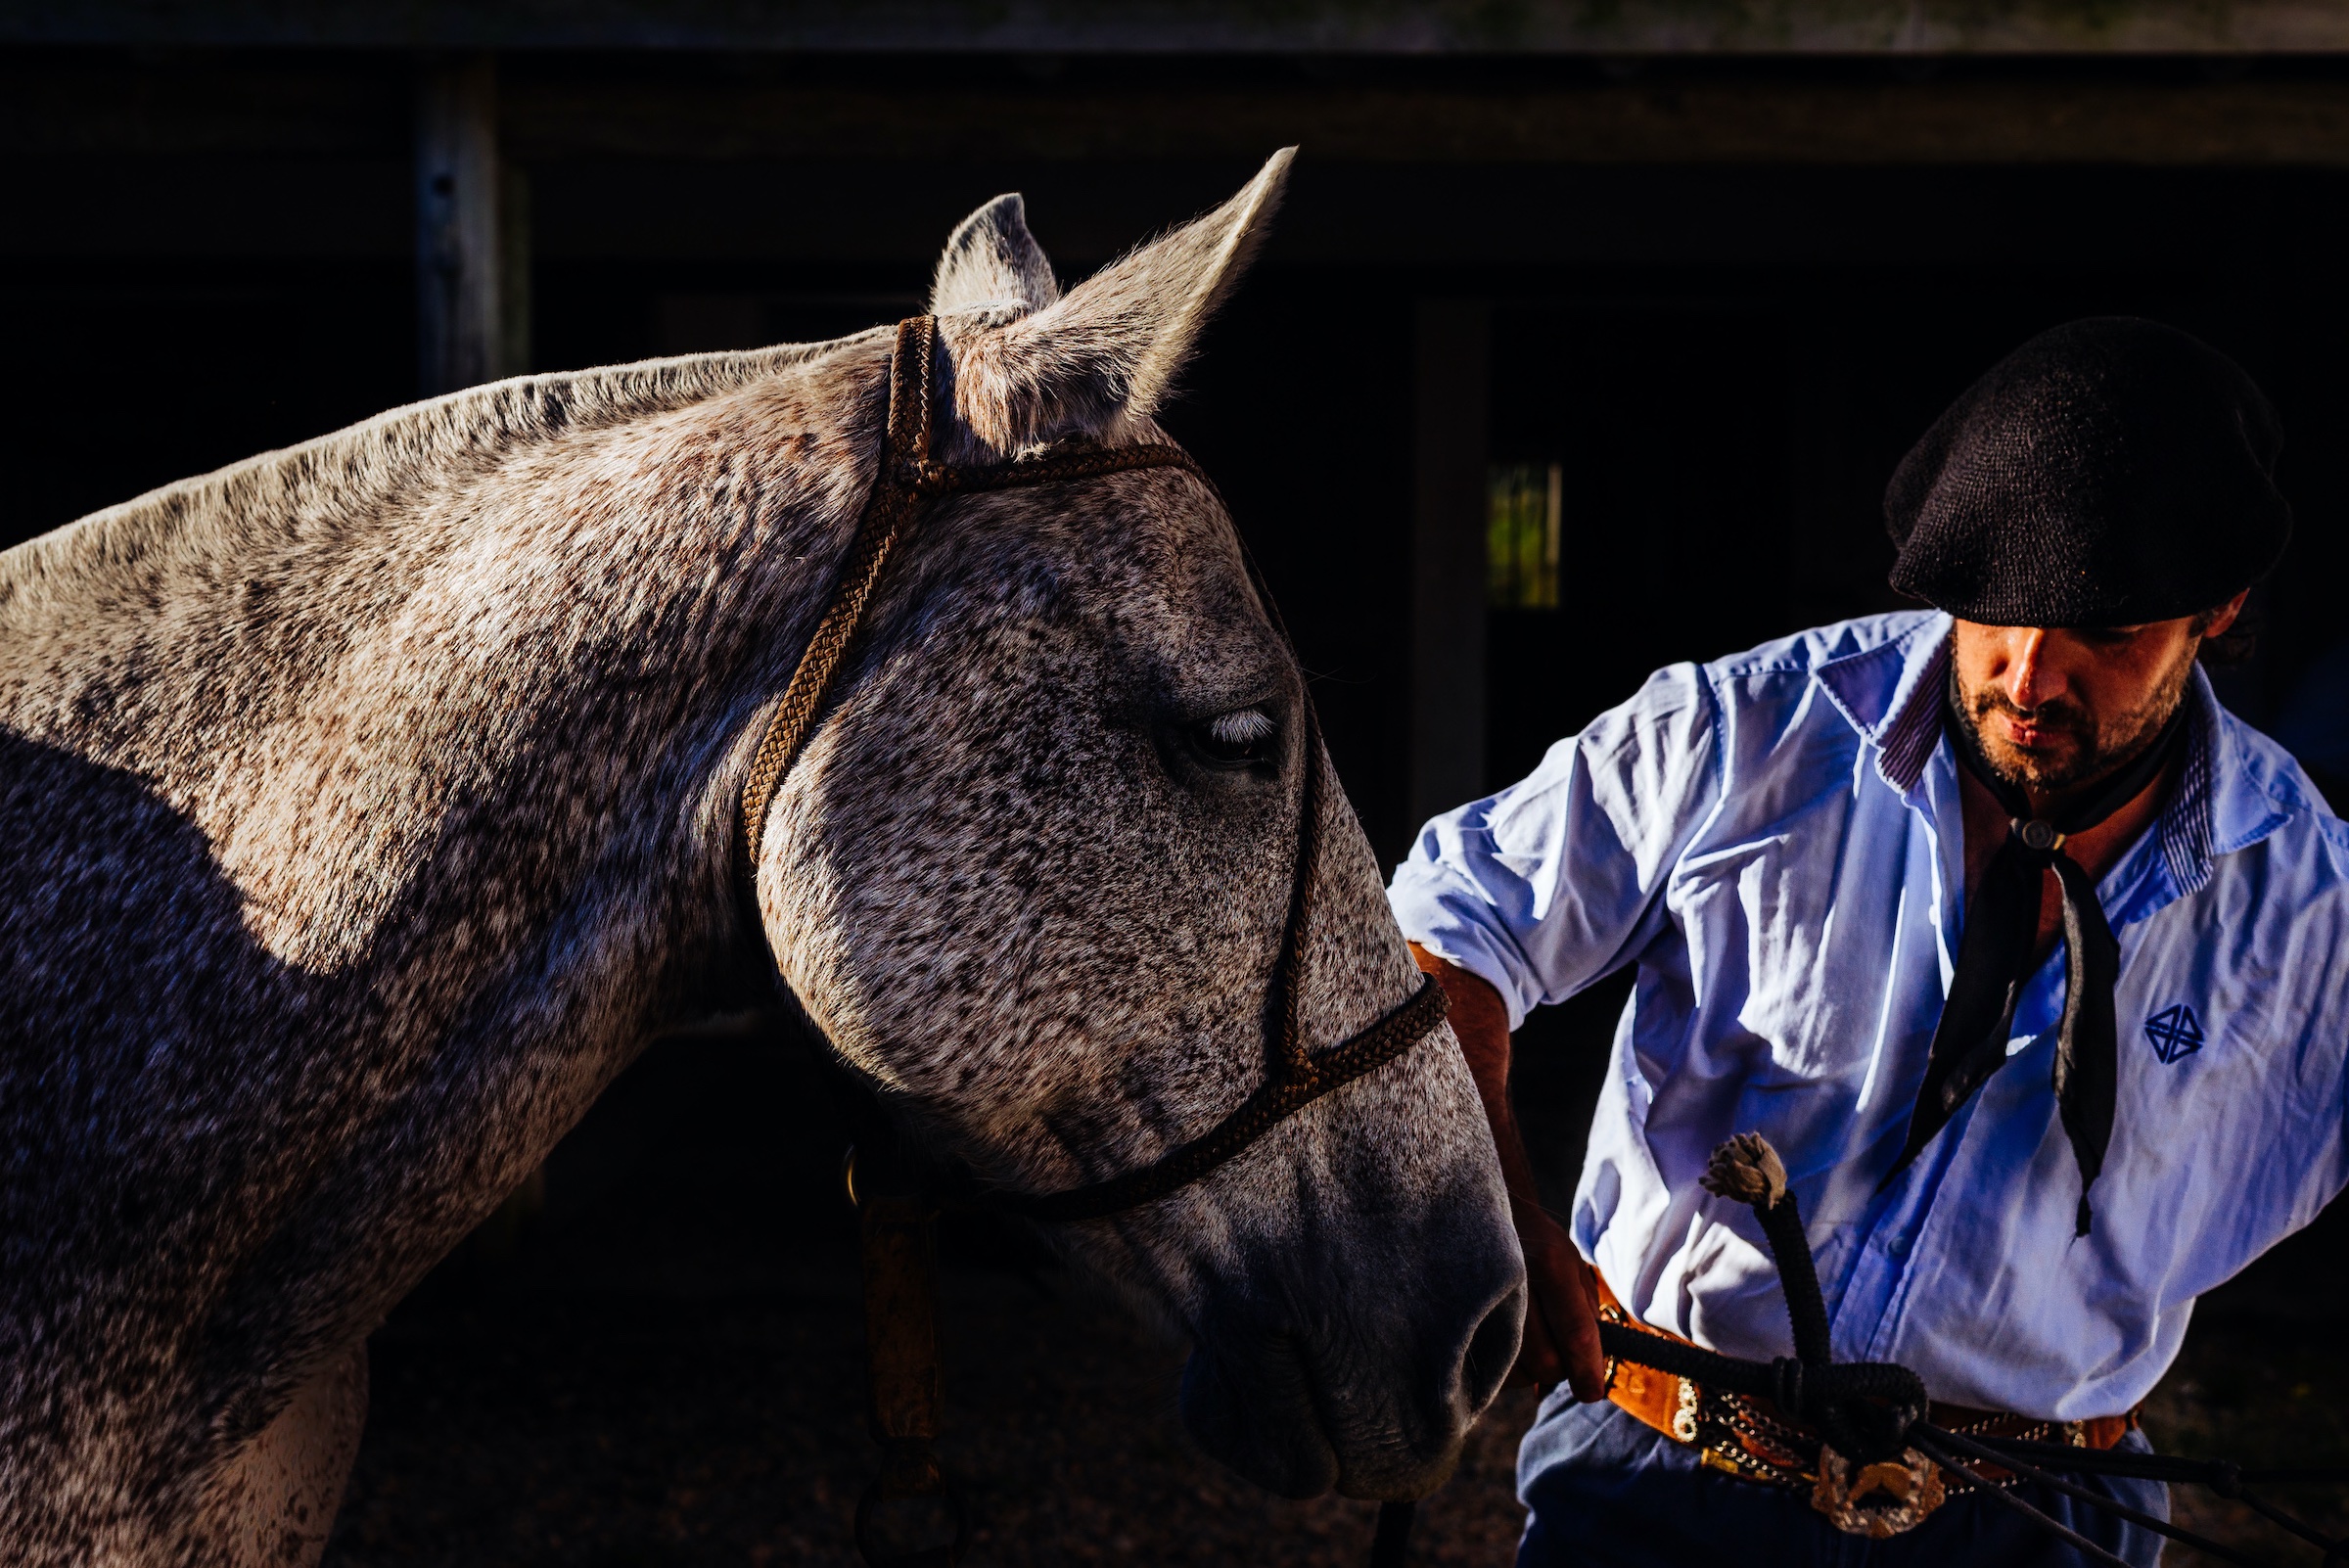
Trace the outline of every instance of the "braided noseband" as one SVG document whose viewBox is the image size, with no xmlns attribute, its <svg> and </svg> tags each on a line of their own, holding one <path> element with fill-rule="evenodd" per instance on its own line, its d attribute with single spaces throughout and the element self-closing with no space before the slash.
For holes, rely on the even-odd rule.
<svg viewBox="0 0 2349 1568">
<path fill-rule="evenodd" d="M 1088 480 L 1144 468 L 1179 468 L 1215 488 L 1188 452 L 1167 443 L 1085 449 L 1058 456 L 971 468 L 951 468 L 933 460 L 931 392 L 936 321 L 924 315 L 900 322 L 891 364 L 886 444 L 872 489 L 835 591 L 763 733 L 742 792 L 736 876 L 748 907 L 756 912 L 755 871 L 775 793 L 805 744 L 897 542 L 936 503 L 948 495 Z M 1395 1058 L 1429 1034 L 1447 1013 L 1445 994 L 1432 977 L 1423 977 L 1414 995 L 1367 1029 L 1324 1051 L 1309 1052 L 1302 1018 L 1302 972 L 1321 804 L 1321 744 L 1310 698 L 1305 702 L 1305 774 L 1299 843 L 1287 924 L 1271 980 L 1273 1013 L 1280 1021 L 1261 1086 L 1216 1126 L 1146 1166 L 1096 1183 L 1050 1194 L 997 1194 L 995 1204 L 1049 1222 L 1094 1219 L 1137 1206 L 1196 1181 L 1313 1100 Z"/>
</svg>

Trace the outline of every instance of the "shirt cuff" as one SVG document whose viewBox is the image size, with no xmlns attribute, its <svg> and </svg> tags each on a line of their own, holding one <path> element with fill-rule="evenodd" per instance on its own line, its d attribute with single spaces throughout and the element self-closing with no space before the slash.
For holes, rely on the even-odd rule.
<svg viewBox="0 0 2349 1568">
<path fill-rule="evenodd" d="M 1530 976 L 1513 941 L 1492 929 L 1459 906 L 1463 901 L 1475 903 L 1474 895 L 1431 885 L 1423 867 L 1407 864 L 1400 870 L 1388 893 L 1391 906 L 1406 938 L 1443 960 L 1489 983 L 1500 996 L 1507 1010 L 1510 1030 L 1515 1031 L 1541 998 L 1538 992 L 1528 994 Z"/>
</svg>

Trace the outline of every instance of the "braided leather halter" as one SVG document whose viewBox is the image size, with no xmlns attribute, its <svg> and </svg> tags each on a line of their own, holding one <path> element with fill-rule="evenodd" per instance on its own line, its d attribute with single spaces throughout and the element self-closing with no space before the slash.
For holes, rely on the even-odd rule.
<svg viewBox="0 0 2349 1568">
<path fill-rule="evenodd" d="M 950 468 L 932 458 L 932 374 L 936 321 L 923 315 L 900 322 L 891 365 L 886 447 L 837 588 L 762 736 L 741 796 L 737 875 L 748 907 L 756 912 L 755 872 L 774 796 L 804 747 L 896 545 L 934 504 L 948 495 L 1088 480 L 1144 468 L 1177 468 L 1215 488 L 1188 452 L 1166 442 L 1097 449 L 981 467 Z M 1367 1029 L 1323 1051 L 1309 1051 L 1303 1024 L 1301 975 L 1317 846 L 1322 767 L 1319 735 L 1309 697 L 1305 704 L 1305 776 L 1299 845 L 1287 922 L 1271 981 L 1271 1014 L 1280 1020 L 1261 1086 L 1215 1127 L 1143 1167 L 1095 1183 L 1045 1195 L 994 1193 L 990 1201 L 1040 1221 L 1067 1222 L 1097 1218 L 1138 1206 L 1196 1181 L 1313 1100 L 1395 1058 L 1428 1035 L 1447 1013 L 1445 993 L 1427 975 L 1411 997 Z"/>
</svg>

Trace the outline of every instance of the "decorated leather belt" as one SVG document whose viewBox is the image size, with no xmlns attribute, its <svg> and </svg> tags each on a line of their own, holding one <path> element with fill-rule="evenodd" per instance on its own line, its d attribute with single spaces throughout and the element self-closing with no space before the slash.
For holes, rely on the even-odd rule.
<svg viewBox="0 0 2349 1568">
<path fill-rule="evenodd" d="M 1883 1538 L 1913 1527 L 1948 1498 L 1975 1490 L 1973 1484 L 1912 1454 L 1913 1464 L 1892 1462 L 1853 1467 L 1831 1450 L 1824 1451 L 1819 1433 L 1782 1417 L 1770 1401 L 1713 1388 L 1643 1365 L 1609 1358 L 1605 1367 L 1609 1401 L 1674 1442 L 1696 1450 L 1704 1466 L 1748 1481 L 1808 1493 L 1815 1507 L 1844 1531 Z M 2044 1442 L 2101 1451 L 2115 1448 L 2138 1424 L 2137 1412 L 2079 1421 L 2055 1421 L 1934 1403 L 1929 1418 L 1934 1424 L 1963 1436 Z M 1593 1269 L 1601 1319 L 1684 1345 L 1692 1342 L 1635 1320 Z M 1985 1479 L 2003 1486 L 2013 1484 L 2011 1473 L 1986 1462 L 1978 1467 Z"/>
</svg>

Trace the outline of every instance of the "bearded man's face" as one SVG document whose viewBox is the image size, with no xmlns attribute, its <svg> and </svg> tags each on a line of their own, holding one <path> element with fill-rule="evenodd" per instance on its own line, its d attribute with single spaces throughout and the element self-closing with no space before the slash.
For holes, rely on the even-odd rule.
<svg viewBox="0 0 2349 1568">
<path fill-rule="evenodd" d="M 2099 779 L 2131 761 L 2152 740 L 2180 703 L 2202 639 L 2232 625 L 2241 596 L 2206 615 L 2112 628 L 2049 628 L 2002 626 L 1957 622 L 1952 674 L 1955 710 L 1972 731 L 1980 753 L 1999 776 L 2044 799 Z"/>
</svg>

